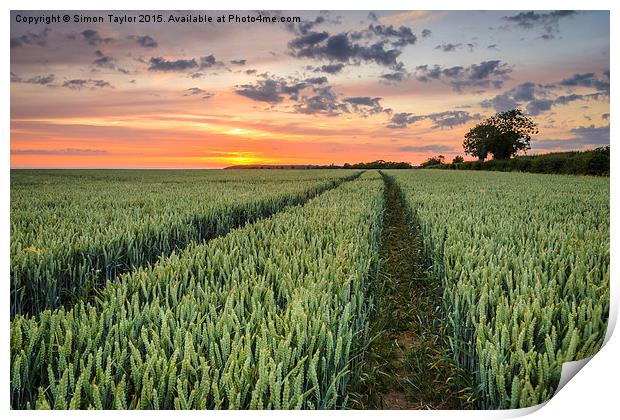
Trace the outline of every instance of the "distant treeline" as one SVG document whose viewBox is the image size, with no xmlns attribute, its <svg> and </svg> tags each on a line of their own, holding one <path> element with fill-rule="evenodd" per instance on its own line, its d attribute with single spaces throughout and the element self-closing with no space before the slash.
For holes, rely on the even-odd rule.
<svg viewBox="0 0 620 420">
<path fill-rule="evenodd" d="M 362 162 L 353 164 L 345 163 L 342 167 L 345 169 L 408 169 L 412 168 L 412 165 L 406 162 L 393 162 L 381 160 L 377 160 L 372 162 Z"/>
<path fill-rule="evenodd" d="M 247 165 L 236 165 L 223 168 L 226 169 L 337 169 L 342 167 L 332 165 L 298 165 L 292 164 L 288 165 L 284 164 L 282 165 L 252 164 Z"/>
<path fill-rule="evenodd" d="M 406 162 L 392 162 L 381 160 L 370 162 L 363 162 L 352 164 L 346 163 L 342 166 L 336 165 L 264 165 L 257 164 L 253 165 L 237 165 L 224 168 L 225 169 L 408 169 L 412 168 L 412 165 Z"/>
<path fill-rule="evenodd" d="M 477 170 L 500 171 L 513 171 L 558 174 L 590 175 L 609 176 L 610 170 L 610 146 L 605 146 L 593 150 L 564 152 L 525 156 L 520 156 L 507 160 L 470 161 L 458 163 L 449 163 L 425 166 L 426 168 L 439 169 Z"/>
</svg>

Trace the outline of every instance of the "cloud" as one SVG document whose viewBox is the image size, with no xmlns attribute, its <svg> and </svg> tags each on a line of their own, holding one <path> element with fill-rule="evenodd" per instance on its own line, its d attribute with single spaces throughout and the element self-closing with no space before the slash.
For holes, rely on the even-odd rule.
<svg viewBox="0 0 620 420">
<path fill-rule="evenodd" d="M 511 109 L 518 108 L 522 104 L 537 100 L 537 91 L 539 91 L 539 96 L 546 93 L 544 86 L 530 82 L 525 82 L 501 94 L 497 95 L 493 98 L 482 101 L 481 106 L 485 108 L 494 108 L 496 112 L 503 112 Z M 545 103 L 534 103 L 531 108 L 533 110 L 545 108 Z"/>
<path fill-rule="evenodd" d="M 576 139 L 581 139 L 589 144 L 596 144 L 601 145 L 610 143 L 610 125 L 597 127 L 593 125 L 587 127 L 581 126 L 570 130 L 571 134 L 575 135 Z"/>
<path fill-rule="evenodd" d="M 468 77 L 473 80 L 480 80 L 485 79 L 492 76 L 499 77 L 504 77 L 513 70 L 512 68 L 505 63 L 503 63 L 499 60 L 490 60 L 479 63 L 481 64 L 472 64 L 466 71 L 468 73 Z"/>
<path fill-rule="evenodd" d="M 494 108 L 497 113 L 520 107 L 523 102 L 536 101 L 535 90 L 542 87 L 532 82 L 525 82 L 509 90 L 490 99 L 482 101 L 480 105 L 485 108 Z M 534 104 L 533 108 L 537 106 Z M 539 104 L 541 107 L 543 104 Z"/>
<path fill-rule="evenodd" d="M 409 45 L 415 45 L 417 38 L 409 27 L 401 26 L 397 28 L 391 25 L 388 26 L 379 24 L 374 25 L 372 24 L 368 26 L 368 30 L 378 37 L 396 48 L 400 48 Z"/>
<path fill-rule="evenodd" d="M 434 49 L 443 51 L 444 52 L 454 52 L 466 45 L 470 52 L 473 52 L 474 48 L 475 48 L 476 44 L 472 43 L 468 43 L 464 44 L 460 43 L 444 43 L 437 45 Z"/>
<path fill-rule="evenodd" d="M 213 54 L 206 56 L 200 58 L 199 60 L 200 68 L 209 68 L 215 66 L 219 64 L 215 58 Z"/>
<path fill-rule="evenodd" d="M 323 86 L 319 87 L 313 87 L 311 95 L 302 95 L 294 107 L 296 112 L 304 114 L 322 114 L 332 116 L 348 113 L 354 113 L 364 117 L 384 112 L 388 113 L 392 110 L 384 109 L 380 103 L 381 98 L 363 97 L 346 97 L 341 99 L 339 95 L 334 92 L 332 86 Z"/>
<path fill-rule="evenodd" d="M 559 84 L 563 86 L 574 87 L 590 87 L 602 92 L 610 93 L 609 71 L 603 72 L 603 73 L 607 78 L 607 80 L 603 80 L 596 77 L 594 73 L 590 73 L 576 74 L 559 82 Z"/>
<path fill-rule="evenodd" d="M 338 100 L 338 96 L 330 85 L 323 87 L 317 87 L 312 90 L 313 95 L 302 95 L 298 102 L 294 106 L 295 111 L 302 114 L 322 114 L 330 116 L 339 115 L 343 113 L 347 113 L 348 109 L 346 105 Z"/>
<path fill-rule="evenodd" d="M 511 90 L 513 99 L 520 102 L 523 101 L 531 101 L 535 99 L 535 94 L 537 86 L 534 82 L 526 82 L 517 86 Z"/>
<path fill-rule="evenodd" d="M 381 78 L 388 82 L 398 82 L 402 81 L 409 76 L 408 75 L 407 73 L 403 71 L 398 71 L 398 72 L 382 74 L 380 77 Z"/>
<path fill-rule="evenodd" d="M 109 152 L 105 150 L 93 149 L 67 148 L 62 149 L 11 149 L 10 153 L 14 155 L 59 155 L 82 156 L 92 156 L 109 154 Z"/>
<path fill-rule="evenodd" d="M 186 93 L 182 96 L 191 96 L 200 95 L 202 99 L 209 99 L 213 97 L 215 93 L 208 92 L 200 88 L 196 87 L 193 87 L 185 90 Z"/>
<path fill-rule="evenodd" d="M 391 121 L 386 127 L 394 129 L 399 128 L 405 128 L 409 125 L 422 120 L 425 119 L 425 116 L 421 116 L 415 115 L 411 113 L 406 113 L 397 113 L 392 116 Z"/>
<path fill-rule="evenodd" d="M 378 101 L 382 98 L 360 97 L 348 97 L 350 98 L 345 98 L 344 101 L 352 104 L 368 106 L 374 106 L 378 104 Z"/>
<path fill-rule="evenodd" d="M 554 104 L 554 100 L 544 99 L 536 99 L 529 102 L 526 107 L 528 114 L 533 115 L 538 115 L 545 111 L 549 111 Z"/>
<path fill-rule="evenodd" d="M 547 13 L 541 13 L 533 11 L 523 12 L 510 16 L 504 16 L 503 19 L 518 28 L 525 29 L 539 28 L 542 30 L 540 38 L 547 40 L 555 39 L 555 35 L 559 33 L 559 22 L 561 19 L 574 16 L 577 12 L 568 10 L 560 10 Z"/>
<path fill-rule="evenodd" d="M 253 100 L 276 104 L 282 102 L 283 98 L 283 91 L 281 82 L 277 80 L 265 78 L 266 79 L 259 80 L 254 84 L 249 84 L 239 85 L 235 91 L 239 95 L 244 96 Z"/>
<path fill-rule="evenodd" d="M 99 88 L 112 88 L 113 86 L 108 82 L 103 80 L 85 79 L 73 79 L 65 81 L 61 86 L 72 89 L 79 90 L 86 88 L 93 90 Z"/>
<path fill-rule="evenodd" d="M 581 100 L 588 99 L 588 95 L 572 94 L 568 95 L 563 95 L 559 96 L 554 100 L 554 104 L 563 105 L 567 104 L 571 102 Z"/>
<path fill-rule="evenodd" d="M 461 43 L 454 44 L 450 43 L 443 43 L 437 46 L 433 49 L 439 49 L 443 51 L 444 52 L 453 52 L 457 50 L 458 48 L 463 47 Z"/>
<path fill-rule="evenodd" d="M 385 50 L 385 43 L 379 42 L 368 46 L 352 43 L 348 34 L 344 33 L 332 36 L 322 33 L 311 39 L 314 44 L 308 44 L 308 38 L 293 40 L 289 45 L 293 51 L 293 55 L 300 58 L 323 59 L 345 63 L 373 62 L 379 65 L 391 67 L 398 65 L 397 58 L 401 53 L 399 50 L 393 49 Z"/>
<path fill-rule="evenodd" d="M 148 71 L 174 72 L 182 72 L 196 69 L 205 69 L 222 65 L 222 63 L 217 61 L 213 55 L 204 56 L 204 57 L 188 59 L 168 60 L 161 57 L 150 57 Z M 203 76 L 201 75 L 196 77 Z"/>
<path fill-rule="evenodd" d="M 497 95 L 491 99 L 487 99 L 481 102 L 481 106 L 485 108 L 494 108 L 497 113 L 502 112 L 519 107 L 519 103 L 515 101 L 511 91 L 510 91 Z"/>
<path fill-rule="evenodd" d="M 155 48 L 159 45 L 158 44 L 152 37 L 147 35 L 142 35 L 144 36 L 136 36 L 135 38 L 137 43 L 144 48 Z"/>
<path fill-rule="evenodd" d="M 320 77 L 308 78 L 304 81 L 310 84 L 323 84 L 328 82 L 328 81 L 327 77 L 323 76 Z"/>
<path fill-rule="evenodd" d="M 353 110 L 351 111 L 361 114 L 365 116 L 368 115 L 384 112 L 384 110 L 380 103 L 381 98 L 377 97 L 372 98 L 370 97 L 348 97 L 343 99 L 343 102 L 352 105 Z"/>
<path fill-rule="evenodd" d="M 426 118 L 434 122 L 433 128 L 452 128 L 456 126 L 462 125 L 474 120 L 478 120 L 481 118 L 480 114 L 473 114 L 473 115 L 466 111 L 456 110 L 458 111 L 447 111 L 436 113 L 426 115 Z"/>
<path fill-rule="evenodd" d="M 315 72 L 322 72 L 330 74 L 336 74 L 343 70 L 344 66 L 344 64 L 339 63 L 337 64 L 333 64 L 323 65 L 314 69 Z"/>
<path fill-rule="evenodd" d="M 440 80 L 449 84 L 454 90 L 459 91 L 469 88 L 486 88 L 490 87 L 499 88 L 503 85 L 504 80 L 508 79 L 509 75 L 512 71 L 512 66 L 499 60 L 490 60 L 474 64 L 467 67 L 459 66 L 448 67 L 423 65 L 417 66 L 415 72 L 417 80 L 425 83 L 434 80 Z"/>
<path fill-rule="evenodd" d="M 29 31 L 25 34 L 17 37 L 10 37 L 10 48 L 17 48 L 22 47 L 26 45 L 36 45 L 41 47 L 46 46 L 47 42 L 47 37 L 51 30 L 49 27 L 45 27 L 40 33 L 34 33 Z"/>
<path fill-rule="evenodd" d="M 532 147 L 535 149 L 551 149 L 560 148 L 565 150 L 570 149 L 580 149 L 598 147 L 608 145 L 610 144 L 610 125 L 600 126 L 589 125 L 591 126 L 581 126 L 570 130 L 571 137 L 567 139 L 549 140 L 550 139 L 532 141 Z"/>
<path fill-rule="evenodd" d="M 337 25 L 341 24 L 341 20 L 340 16 L 333 18 L 330 11 L 320 11 L 318 16 L 311 20 L 303 20 L 302 22 L 294 23 L 290 23 L 285 26 L 288 31 L 297 35 L 304 35 L 312 31 L 316 27 L 325 24 Z"/>
<path fill-rule="evenodd" d="M 301 49 L 311 47 L 329 38 L 329 34 L 326 32 L 311 32 L 296 38 L 289 42 L 289 48 L 294 49 Z"/>
<path fill-rule="evenodd" d="M 305 89 L 309 85 L 305 82 L 295 82 L 289 83 L 286 82 L 282 83 L 280 88 L 282 93 L 289 96 L 289 99 L 293 100 L 297 100 L 299 94 L 301 90 Z"/>
<path fill-rule="evenodd" d="M 89 45 L 96 46 L 102 44 L 106 44 L 114 42 L 114 39 L 110 37 L 103 38 L 96 30 L 88 29 L 81 32 L 82 37 L 87 41 Z"/>
<path fill-rule="evenodd" d="M 236 60 L 230 60 L 230 63 L 234 65 L 237 65 L 242 66 L 246 65 L 247 61 L 248 60 L 243 59 L 240 59 Z"/>
<path fill-rule="evenodd" d="M 286 25 L 286 29 L 295 34 L 300 35 L 305 35 L 309 33 L 314 27 L 324 23 L 326 23 L 326 17 L 323 15 L 319 15 L 313 20 L 308 21 L 308 20 L 297 23 L 290 23 Z M 332 21 L 329 23 L 338 23 L 333 21 Z"/>
<path fill-rule="evenodd" d="M 432 31 L 429 29 L 423 29 L 421 33 L 421 36 L 424 38 L 426 38 L 432 35 Z"/>
<path fill-rule="evenodd" d="M 364 117 L 382 112 L 391 112 L 382 107 L 380 103 L 381 98 L 360 96 L 343 98 L 333 90 L 333 87 L 329 85 L 326 77 L 309 78 L 302 80 L 272 76 L 267 74 L 262 74 L 254 84 L 245 84 L 236 86 L 235 93 L 258 102 L 264 102 L 274 105 L 281 104 L 287 99 L 292 102 L 292 107 L 296 113 L 305 114 L 321 114 L 331 116 L 339 115 L 345 113 L 354 113 Z"/>
<path fill-rule="evenodd" d="M 100 50 L 96 50 L 94 54 L 98 57 L 93 63 L 94 65 L 99 67 L 114 68 L 114 63 L 113 65 L 114 60 L 113 57 L 109 56 L 105 54 Z"/>
<path fill-rule="evenodd" d="M 44 76 L 38 75 L 27 79 L 23 79 L 13 72 L 10 73 L 12 83 L 20 83 L 33 84 L 40 85 L 51 86 L 55 79 L 55 75 L 51 74 Z"/>
<path fill-rule="evenodd" d="M 507 21 L 514 23 L 518 26 L 527 29 L 532 28 L 540 24 L 545 25 L 559 21 L 561 18 L 575 15 L 576 11 L 564 10 L 556 11 L 548 13 L 538 13 L 533 11 L 525 12 L 521 12 L 516 15 L 502 17 Z"/>
<path fill-rule="evenodd" d="M 447 111 L 422 115 L 417 115 L 410 113 L 397 113 L 393 115 L 388 125 L 386 125 L 387 128 L 398 129 L 404 128 L 423 120 L 431 120 L 433 123 L 432 128 L 452 128 L 456 126 L 465 124 L 471 121 L 480 119 L 481 118 L 480 114 L 471 114 L 465 111 L 458 110 L 456 111 Z"/>
<path fill-rule="evenodd" d="M 128 74 L 131 72 L 128 70 L 117 66 L 113 57 L 106 54 L 100 50 L 95 50 L 95 54 L 97 58 L 92 63 L 95 67 L 108 69 L 117 71 L 124 74 Z"/>
<path fill-rule="evenodd" d="M 528 82 L 523 83 L 509 90 L 490 99 L 482 101 L 480 105 L 485 108 L 494 108 L 496 112 L 503 112 L 515 108 L 524 107 L 530 115 L 539 115 L 557 105 L 566 105 L 576 101 L 589 100 L 598 100 L 609 95 L 609 82 L 596 77 L 594 73 L 586 73 L 582 74 L 576 74 L 557 83 L 545 84 L 545 85 Z M 566 94 L 558 94 L 557 90 L 563 88 L 572 88 L 576 86 L 594 88 L 596 92 L 585 94 L 570 93 Z"/>
<path fill-rule="evenodd" d="M 346 32 L 331 35 L 327 32 L 306 31 L 290 41 L 288 45 L 291 55 L 298 58 L 306 58 L 331 61 L 330 63 L 350 64 L 373 63 L 399 71 L 404 69 L 403 63 L 397 61 L 405 46 L 416 44 L 417 38 L 410 28 L 404 26 L 396 27 L 392 25 L 375 24 L 371 23 L 368 28 L 360 31 Z"/>
<path fill-rule="evenodd" d="M 37 84 L 44 85 L 48 85 L 52 83 L 55 79 L 55 78 L 54 74 L 50 74 L 46 76 L 36 76 L 25 81 L 25 83 Z"/>
<path fill-rule="evenodd" d="M 195 87 L 185 90 L 189 93 L 184 94 L 184 96 L 196 95 L 199 94 L 206 93 L 206 91 L 202 89 Z"/>
</svg>

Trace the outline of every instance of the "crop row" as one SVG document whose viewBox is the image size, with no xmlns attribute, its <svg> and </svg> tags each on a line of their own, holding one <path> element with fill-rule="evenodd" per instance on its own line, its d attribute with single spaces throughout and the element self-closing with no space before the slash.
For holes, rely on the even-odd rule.
<svg viewBox="0 0 620 420">
<path fill-rule="evenodd" d="M 56 171 L 52 172 L 14 171 L 11 180 L 11 314 L 37 314 L 44 309 L 73 303 L 88 297 L 118 275 L 156 260 L 192 242 L 205 240 L 225 234 L 233 228 L 274 213 L 289 205 L 303 202 L 319 193 L 355 176 L 359 171 L 280 171 L 275 173 L 254 171 L 194 172 L 126 171 Z"/>
<path fill-rule="evenodd" d="M 291 207 L 270 218 L 261 220 L 206 243 L 189 245 L 183 252 L 161 259 L 156 265 L 123 275 L 106 286 L 95 303 L 81 302 L 73 307 L 42 311 L 38 318 L 18 316 L 11 322 L 11 408 L 331 408 L 346 405 L 346 388 L 365 341 L 372 298 L 366 294 L 370 277 L 376 268 L 381 226 L 383 182 L 376 172 L 363 174 L 360 178 L 325 193 L 302 206 Z"/>
<path fill-rule="evenodd" d="M 477 387 L 474 391 L 480 408 L 512 408 L 532 406 L 547 400 L 553 395 L 560 377 L 562 363 L 591 356 L 600 348 L 605 336 L 609 311 L 610 236 L 609 227 L 609 180 L 585 177 L 501 173 L 428 171 L 388 172 L 398 183 L 414 220 L 419 226 L 435 278 L 443 280 L 445 313 L 451 332 L 450 342 L 457 365 L 474 375 Z"/>
</svg>

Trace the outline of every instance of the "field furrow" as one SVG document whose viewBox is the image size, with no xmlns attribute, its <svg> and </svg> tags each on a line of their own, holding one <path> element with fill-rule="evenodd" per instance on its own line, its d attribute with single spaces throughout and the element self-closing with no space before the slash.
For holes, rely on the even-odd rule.
<svg viewBox="0 0 620 420">
<path fill-rule="evenodd" d="M 109 281 L 121 274 L 153 262 L 194 242 L 201 242 L 228 233 L 231 229 L 275 213 L 290 205 L 300 204 L 322 192 L 358 175 L 360 171 L 279 171 L 275 173 L 255 171 L 167 171 L 163 172 L 135 171 L 13 171 L 11 179 L 11 318 L 16 314 L 36 315 L 43 310 L 71 304 L 91 297 Z"/>
<path fill-rule="evenodd" d="M 428 171 L 386 171 L 398 182 L 412 214 L 420 225 L 427 257 L 432 261 L 432 274 L 444 284 L 443 308 L 450 334 L 452 352 L 458 367 L 474 375 L 476 385 L 474 393 L 478 407 L 488 409 L 528 407 L 541 403 L 552 397 L 559 381 L 562 363 L 591 356 L 600 348 L 606 333 L 609 313 L 610 245 L 609 216 L 609 179 L 601 178 L 510 173 Z"/>
</svg>

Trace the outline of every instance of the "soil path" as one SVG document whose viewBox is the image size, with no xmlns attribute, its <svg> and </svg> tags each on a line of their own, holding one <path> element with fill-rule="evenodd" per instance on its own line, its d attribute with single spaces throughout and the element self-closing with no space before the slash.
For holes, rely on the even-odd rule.
<svg viewBox="0 0 620 420">
<path fill-rule="evenodd" d="M 455 384 L 456 374 L 451 362 L 444 352 L 447 346 L 439 312 L 442 296 L 441 286 L 427 275 L 420 237 L 412 230 L 404 202 L 396 184 L 389 176 L 383 175 L 385 184 L 385 203 L 380 272 L 375 293 L 378 299 L 376 312 L 371 324 L 371 334 L 374 338 L 368 352 L 368 359 L 363 369 L 359 386 L 352 394 L 352 408 L 367 409 L 456 409 L 463 408 L 463 396 L 459 394 L 460 385 Z"/>
</svg>

